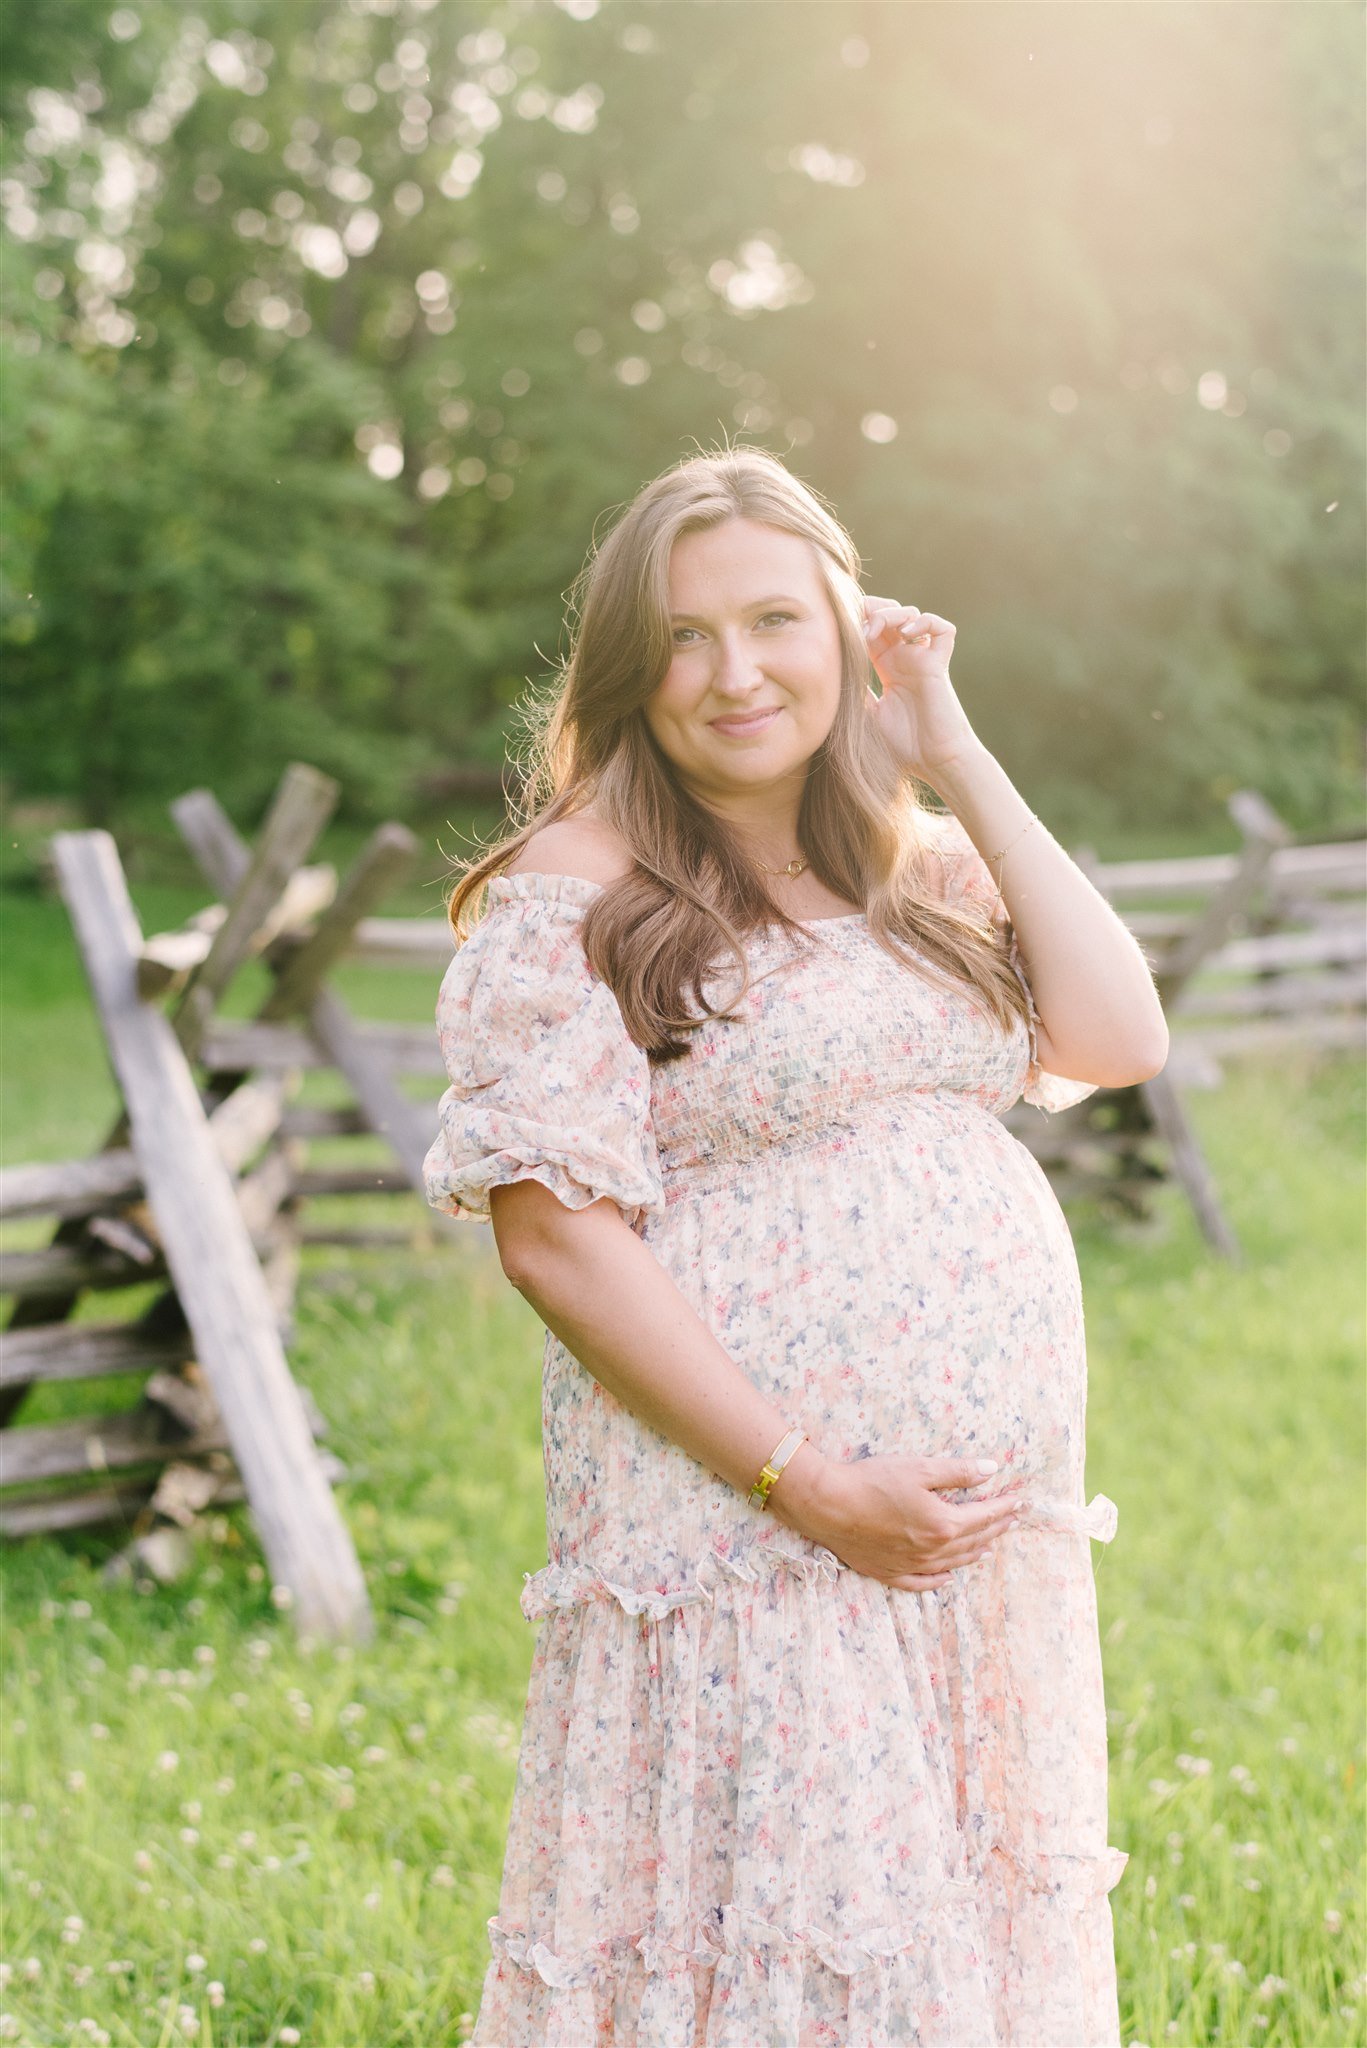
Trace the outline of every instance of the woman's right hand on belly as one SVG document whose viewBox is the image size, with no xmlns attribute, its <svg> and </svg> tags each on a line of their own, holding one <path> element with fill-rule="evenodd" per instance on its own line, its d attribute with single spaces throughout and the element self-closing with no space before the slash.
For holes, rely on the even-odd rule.
<svg viewBox="0 0 1367 2048">
<path fill-rule="evenodd" d="M 829 1459 L 806 1443 L 792 1459 L 770 1498 L 770 1511 L 806 1538 L 827 1548 L 847 1567 L 891 1587 L 920 1593 L 945 1586 L 952 1572 L 974 1562 L 1017 1521 L 1022 1506 L 1012 1496 L 998 1494 L 988 1501 L 949 1501 L 944 1493 L 981 1485 L 999 1468 L 989 1460 L 892 1454 L 845 1462 Z"/>
</svg>

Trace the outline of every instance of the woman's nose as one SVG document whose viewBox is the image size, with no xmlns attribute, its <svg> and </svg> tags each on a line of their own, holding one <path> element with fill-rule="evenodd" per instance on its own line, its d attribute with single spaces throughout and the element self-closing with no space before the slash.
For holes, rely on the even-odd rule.
<svg viewBox="0 0 1367 2048">
<path fill-rule="evenodd" d="M 741 631 L 719 636 L 714 674 L 714 686 L 725 695 L 748 696 L 762 680 L 762 672 L 754 652 Z"/>
</svg>

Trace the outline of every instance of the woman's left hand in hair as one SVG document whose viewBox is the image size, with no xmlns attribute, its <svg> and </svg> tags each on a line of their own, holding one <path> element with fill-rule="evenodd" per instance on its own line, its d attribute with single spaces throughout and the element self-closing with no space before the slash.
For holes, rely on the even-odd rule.
<svg viewBox="0 0 1367 2048">
<path fill-rule="evenodd" d="M 979 744 L 950 680 L 949 665 L 955 642 L 956 627 L 944 618 L 892 600 L 865 595 L 865 631 L 869 657 L 882 687 L 881 698 L 869 692 L 868 709 L 890 749 L 906 771 L 934 786 L 938 775 Z"/>
</svg>

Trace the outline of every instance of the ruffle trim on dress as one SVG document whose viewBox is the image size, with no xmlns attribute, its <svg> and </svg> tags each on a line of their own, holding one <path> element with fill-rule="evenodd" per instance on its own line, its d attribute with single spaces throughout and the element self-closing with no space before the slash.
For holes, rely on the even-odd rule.
<svg viewBox="0 0 1367 2048">
<path fill-rule="evenodd" d="M 558 1610 L 579 1607 L 595 1601 L 615 1601 L 628 1615 L 644 1615 L 654 1621 L 685 1607 L 713 1604 L 718 1590 L 725 1585 L 757 1585 L 779 1572 L 786 1572 L 807 1583 L 835 1582 L 843 1568 L 832 1552 L 819 1546 L 798 1552 L 775 1545 L 756 1544 L 743 1556 L 731 1556 L 716 1550 L 707 1552 L 699 1562 L 689 1582 L 675 1587 L 640 1588 L 618 1584 L 592 1565 L 550 1566 L 527 1576 L 521 1600 L 522 1613 L 531 1621 Z"/>
<path fill-rule="evenodd" d="M 1006 1867 L 1016 1888 L 1058 1902 L 1078 1912 L 1112 1891 L 1129 1861 L 1128 1853 L 1110 1846 L 1090 1855 L 1054 1851 L 1030 1852 L 1009 1839 L 1002 1816 L 992 1811 L 970 1813 L 961 1830 L 965 1871 L 971 1884 L 980 1884 L 993 1857 Z"/>
<path fill-rule="evenodd" d="M 1027 1499 L 1017 1527 L 1037 1527 L 1082 1535 L 1101 1543 L 1111 1543 L 1118 1528 L 1118 1509 L 1113 1500 L 1103 1494 L 1096 1494 L 1086 1506 L 1053 1499 Z"/>
<path fill-rule="evenodd" d="M 593 1565 L 549 1566 L 526 1576 L 520 1609 L 529 1622 L 559 1611 L 602 1601 L 615 1602 L 626 1614 L 657 1621 L 682 1608 L 712 1604 L 723 1586 L 757 1585 L 780 1571 L 808 1584 L 835 1583 L 846 1568 L 830 1550 L 819 1546 L 800 1551 L 777 1544 L 756 1544 L 740 1557 L 714 1550 L 705 1553 L 688 1581 L 676 1586 L 638 1587 L 620 1584 Z M 1018 1525 L 1078 1535 L 1106 1544 L 1114 1538 L 1118 1524 L 1117 1504 L 1101 1493 L 1084 1506 L 1050 1498 L 1028 1499 Z"/>
<path fill-rule="evenodd" d="M 845 1939 L 818 1928 L 781 1929 L 727 1905 L 695 1927 L 692 1947 L 666 1943 L 649 1931 L 605 1941 L 573 1956 L 560 1955 L 493 1920 L 488 1924 L 493 1953 L 475 2040 L 490 2047 L 535 2040 L 541 2048 L 592 2048 L 615 2037 L 619 2001 L 631 2016 L 629 2036 L 636 2048 L 799 2048 L 810 2010 L 840 2010 L 840 2048 L 887 2048 L 888 2042 L 921 2040 L 923 2017 L 935 2016 L 955 2042 L 992 2039 L 983 2029 L 989 2007 L 970 1888 L 950 1882 L 943 1887 L 944 1897 L 911 1927 L 874 1927 Z M 845 1980 L 842 1986 L 812 1983 L 813 1972 Z M 698 2029 L 699 1990 L 707 2001 L 705 2031 Z"/>
<path fill-rule="evenodd" d="M 465 1164 L 454 1159 L 444 1129 L 427 1152 L 424 1169 L 424 1188 L 429 1205 L 458 1219 L 491 1223 L 490 1191 L 494 1187 L 529 1178 L 543 1184 L 568 1210 L 578 1211 L 606 1195 L 617 1204 L 633 1231 L 642 1217 L 663 1212 L 663 1197 L 657 1177 L 624 1155 L 614 1156 L 591 1138 L 573 1134 L 570 1140 L 543 1127 Z"/>
<path fill-rule="evenodd" d="M 778 2048 L 798 2048 L 807 2008 L 829 2012 L 835 1987 L 808 1984 L 813 1971 L 845 1979 L 840 2048 L 887 2048 L 888 2042 L 994 2043 L 978 1913 L 981 1885 L 1003 1880 L 1023 1911 L 1064 1914 L 1068 1922 L 1100 1905 L 1126 1868 L 1127 1854 L 1111 1847 L 1094 1856 L 1023 1854 L 1005 1845 L 998 1817 L 979 1813 L 964 1829 L 962 1871 L 929 1889 L 910 1920 L 842 1935 L 813 1925 L 781 1929 L 728 1903 L 696 1923 L 689 1944 L 664 1940 L 650 1930 L 610 1937 L 574 1953 L 561 1953 L 494 1918 L 487 1923 L 492 1954 L 475 2041 L 485 2048 L 535 2039 L 541 2048 L 587 2048 L 612 2038 L 619 1998 L 631 2002 L 635 2048 L 754 2048 L 759 2039 Z M 697 2034 L 698 1971 L 712 1972 L 705 2034 Z"/>
</svg>

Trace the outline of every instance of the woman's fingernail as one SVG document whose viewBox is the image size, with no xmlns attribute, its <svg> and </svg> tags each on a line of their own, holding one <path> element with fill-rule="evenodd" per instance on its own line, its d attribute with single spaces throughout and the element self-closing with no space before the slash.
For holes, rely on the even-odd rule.
<svg viewBox="0 0 1367 2048">
<path fill-rule="evenodd" d="M 980 1459 L 977 1463 L 977 1469 L 980 1474 L 986 1476 L 996 1472 L 999 1468 L 998 1461 L 987 1459 Z"/>
</svg>

